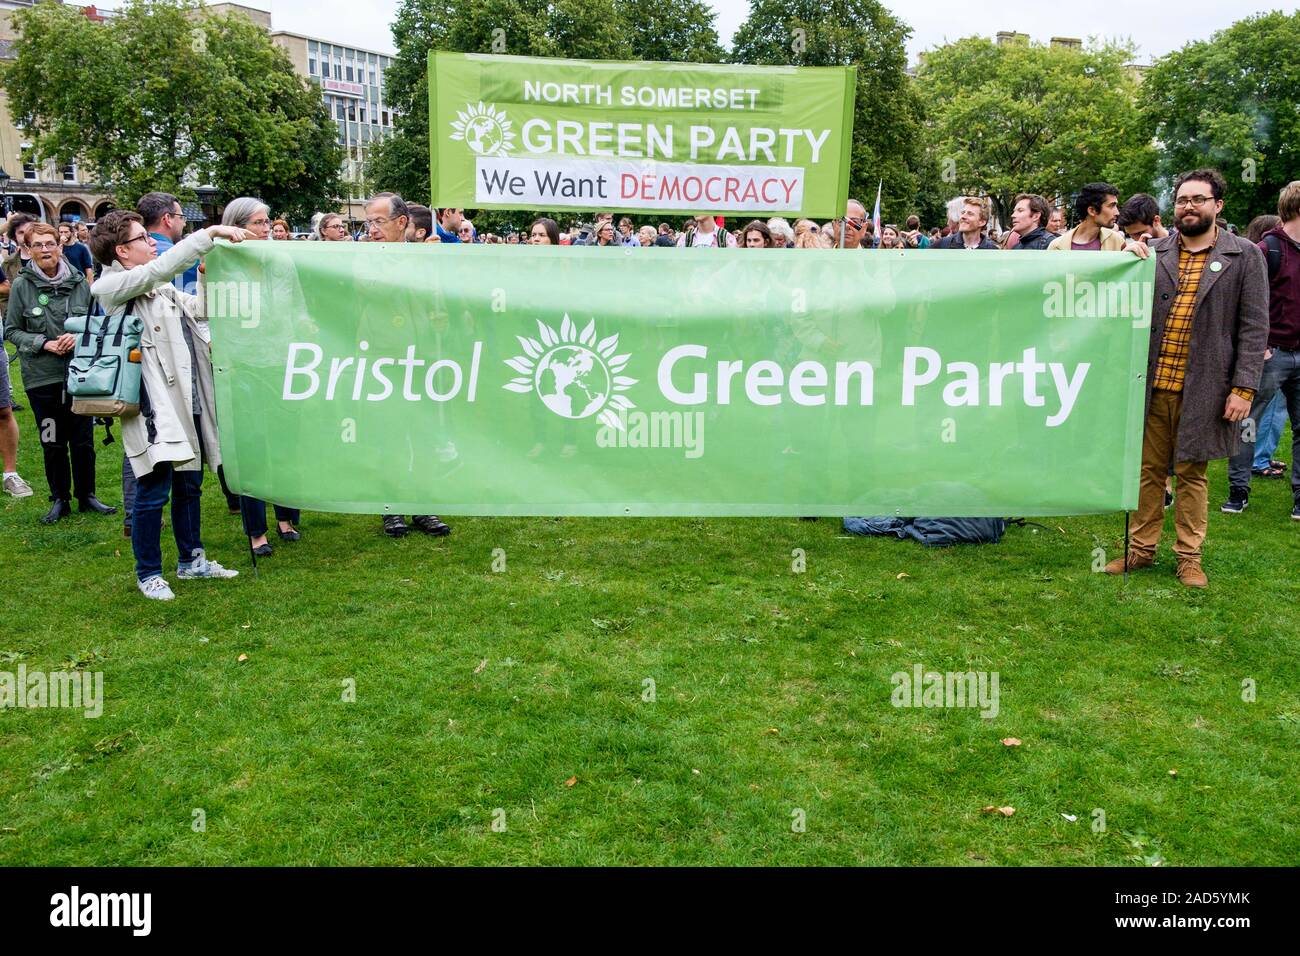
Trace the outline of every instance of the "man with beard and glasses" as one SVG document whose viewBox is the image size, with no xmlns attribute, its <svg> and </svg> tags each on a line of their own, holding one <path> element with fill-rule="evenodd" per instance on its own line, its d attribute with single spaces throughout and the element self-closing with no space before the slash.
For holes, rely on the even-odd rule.
<svg viewBox="0 0 1300 956">
<path fill-rule="evenodd" d="M 1240 423 L 1247 415 L 1260 382 L 1269 330 L 1269 289 L 1264 255 L 1256 246 L 1218 227 L 1215 220 L 1223 207 L 1224 179 L 1216 169 L 1199 169 L 1179 175 L 1175 185 L 1175 234 L 1153 243 L 1157 264 L 1147 375 L 1146 411 L 1138 508 L 1128 554 L 1110 562 L 1104 570 L 1111 574 L 1152 566 L 1163 526 L 1165 475 L 1172 459 L 1178 483 L 1175 510 L 1177 577 L 1184 586 L 1202 588 L 1209 584 L 1200 562 L 1208 519 L 1207 462 L 1231 456 L 1236 450 Z"/>
</svg>

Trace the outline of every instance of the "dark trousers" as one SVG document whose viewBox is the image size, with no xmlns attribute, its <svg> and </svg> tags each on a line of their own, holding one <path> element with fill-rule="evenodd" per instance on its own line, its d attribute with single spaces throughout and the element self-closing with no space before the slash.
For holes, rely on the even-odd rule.
<svg viewBox="0 0 1300 956">
<path fill-rule="evenodd" d="M 82 499 L 95 494 L 95 454 L 93 442 L 93 417 L 72 414 L 72 398 L 67 395 L 61 382 L 26 389 L 35 419 L 43 452 L 45 473 L 50 492 L 50 500 L 70 500 L 74 492 L 76 498 Z"/>
<path fill-rule="evenodd" d="M 1292 424 L 1292 487 L 1294 495 L 1300 496 L 1300 428 L 1297 424 L 1300 420 L 1300 351 L 1275 349 L 1272 356 L 1266 361 L 1248 418 L 1255 436 L 1262 426 L 1261 418 L 1275 395 L 1281 391 L 1285 399 Z M 1247 442 L 1243 440 L 1237 454 L 1230 458 L 1228 467 L 1230 488 L 1250 488 L 1251 470 L 1256 449 L 1255 441 Z M 1243 432 L 1247 434 L 1247 424 L 1243 423 Z"/>
<path fill-rule="evenodd" d="M 170 495 L 172 524 L 180 565 L 187 566 L 203 553 L 200 532 L 200 506 L 202 471 L 175 471 L 171 463 L 161 463 L 149 474 L 138 479 L 132 517 L 132 548 L 135 556 L 137 577 L 142 581 L 162 573 L 161 534 L 162 510 Z"/>
<path fill-rule="evenodd" d="M 137 487 L 137 482 L 129 459 L 124 454 L 123 458 L 122 477 L 123 509 L 124 523 L 129 527 L 133 513 Z"/>
<path fill-rule="evenodd" d="M 245 496 L 239 496 L 239 502 L 244 532 L 248 536 L 253 538 L 265 535 L 268 530 L 266 515 L 266 502 Z M 296 525 L 300 519 L 300 510 L 274 505 L 274 513 L 277 521 L 285 521 Z"/>
<path fill-rule="evenodd" d="M 229 488 L 225 479 L 223 466 L 218 465 L 217 470 L 217 474 L 222 492 L 226 499 L 228 510 L 232 511 L 239 510 L 242 512 L 240 496 L 234 494 Z"/>
</svg>

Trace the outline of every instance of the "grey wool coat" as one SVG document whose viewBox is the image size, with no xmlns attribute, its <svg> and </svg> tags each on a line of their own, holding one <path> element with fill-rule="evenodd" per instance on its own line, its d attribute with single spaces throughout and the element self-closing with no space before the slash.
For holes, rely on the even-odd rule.
<svg viewBox="0 0 1300 956">
<path fill-rule="evenodd" d="M 1176 461 L 1200 462 L 1228 457 L 1236 451 L 1241 426 L 1223 419 L 1225 403 L 1232 388 L 1257 389 L 1261 378 L 1269 328 L 1267 263 L 1259 248 L 1221 228 L 1205 265 L 1197 291 L 1175 452 Z M 1177 290 L 1179 241 L 1175 233 L 1155 243 L 1156 273 L 1146 384 L 1146 407 L 1149 412 L 1156 365 L 1167 317 Z"/>
</svg>

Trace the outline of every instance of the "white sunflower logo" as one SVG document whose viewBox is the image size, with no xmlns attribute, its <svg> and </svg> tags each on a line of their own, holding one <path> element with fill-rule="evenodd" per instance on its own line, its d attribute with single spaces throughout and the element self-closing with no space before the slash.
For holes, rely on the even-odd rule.
<svg viewBox="0 0 1300 956">
<path fill-rule="evenodd" d="M 518 375 L 502 387 L 521 394 L 534 391 L 549 409 L 562 417 L 579 420 L 594 415 L 603 425 L 623 430 L 619 412 L 634 408 L 635 404 L 622 394 L 638 381 L 622 374 L 630 356 L 617 354 L 619 336 L 615 334 L 597 342 L 595 320 L 590 321 L 580 332 L 566 313 L 558 331 L 538 320 L 538 339 L 516 335 L 525 354 L 504 361 Z"/>
<path fill-rule="evenodd" d="M 450 137 L 453 141 L 464 141 L 474 153 L 483 156 L 506 156 L 514 147 L 513 123 L 506 116 L 504 111 L 480 101 L 476 104 L 467 104 L 465 111 L 457 111 L 458 119 L 451 121 L 452 133 Z"/>
</svg>

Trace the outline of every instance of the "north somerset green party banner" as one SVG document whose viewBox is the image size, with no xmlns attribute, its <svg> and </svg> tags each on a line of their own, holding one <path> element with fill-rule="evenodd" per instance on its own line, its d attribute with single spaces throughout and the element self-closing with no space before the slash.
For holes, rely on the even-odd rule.
<svg viewBox="0 0 1300 956">
<path fill-rule="evenodd" d="M 245 242 L 219 245 L 207 258 L 206 287 L 222 455 L 232 489 L 283 505 L 335 512 L 474 515 L 782 515 L 1023 516 L 1108 512 L 1136 507 L 1154 262 L 1123 253 L 800 250 L 717 250 L 352 243 Z"/>
<path fill-rule="evenodd" d="M 845 214 L 856 73 L 853 68 L 756 67 L 735 65 L 575 60 L 441 52 L 429 53 L 430 154 L 433 203 L 440 207 L 555 209 L 729 214 L 760 213 L 831 217 Z"/>
</svg>

